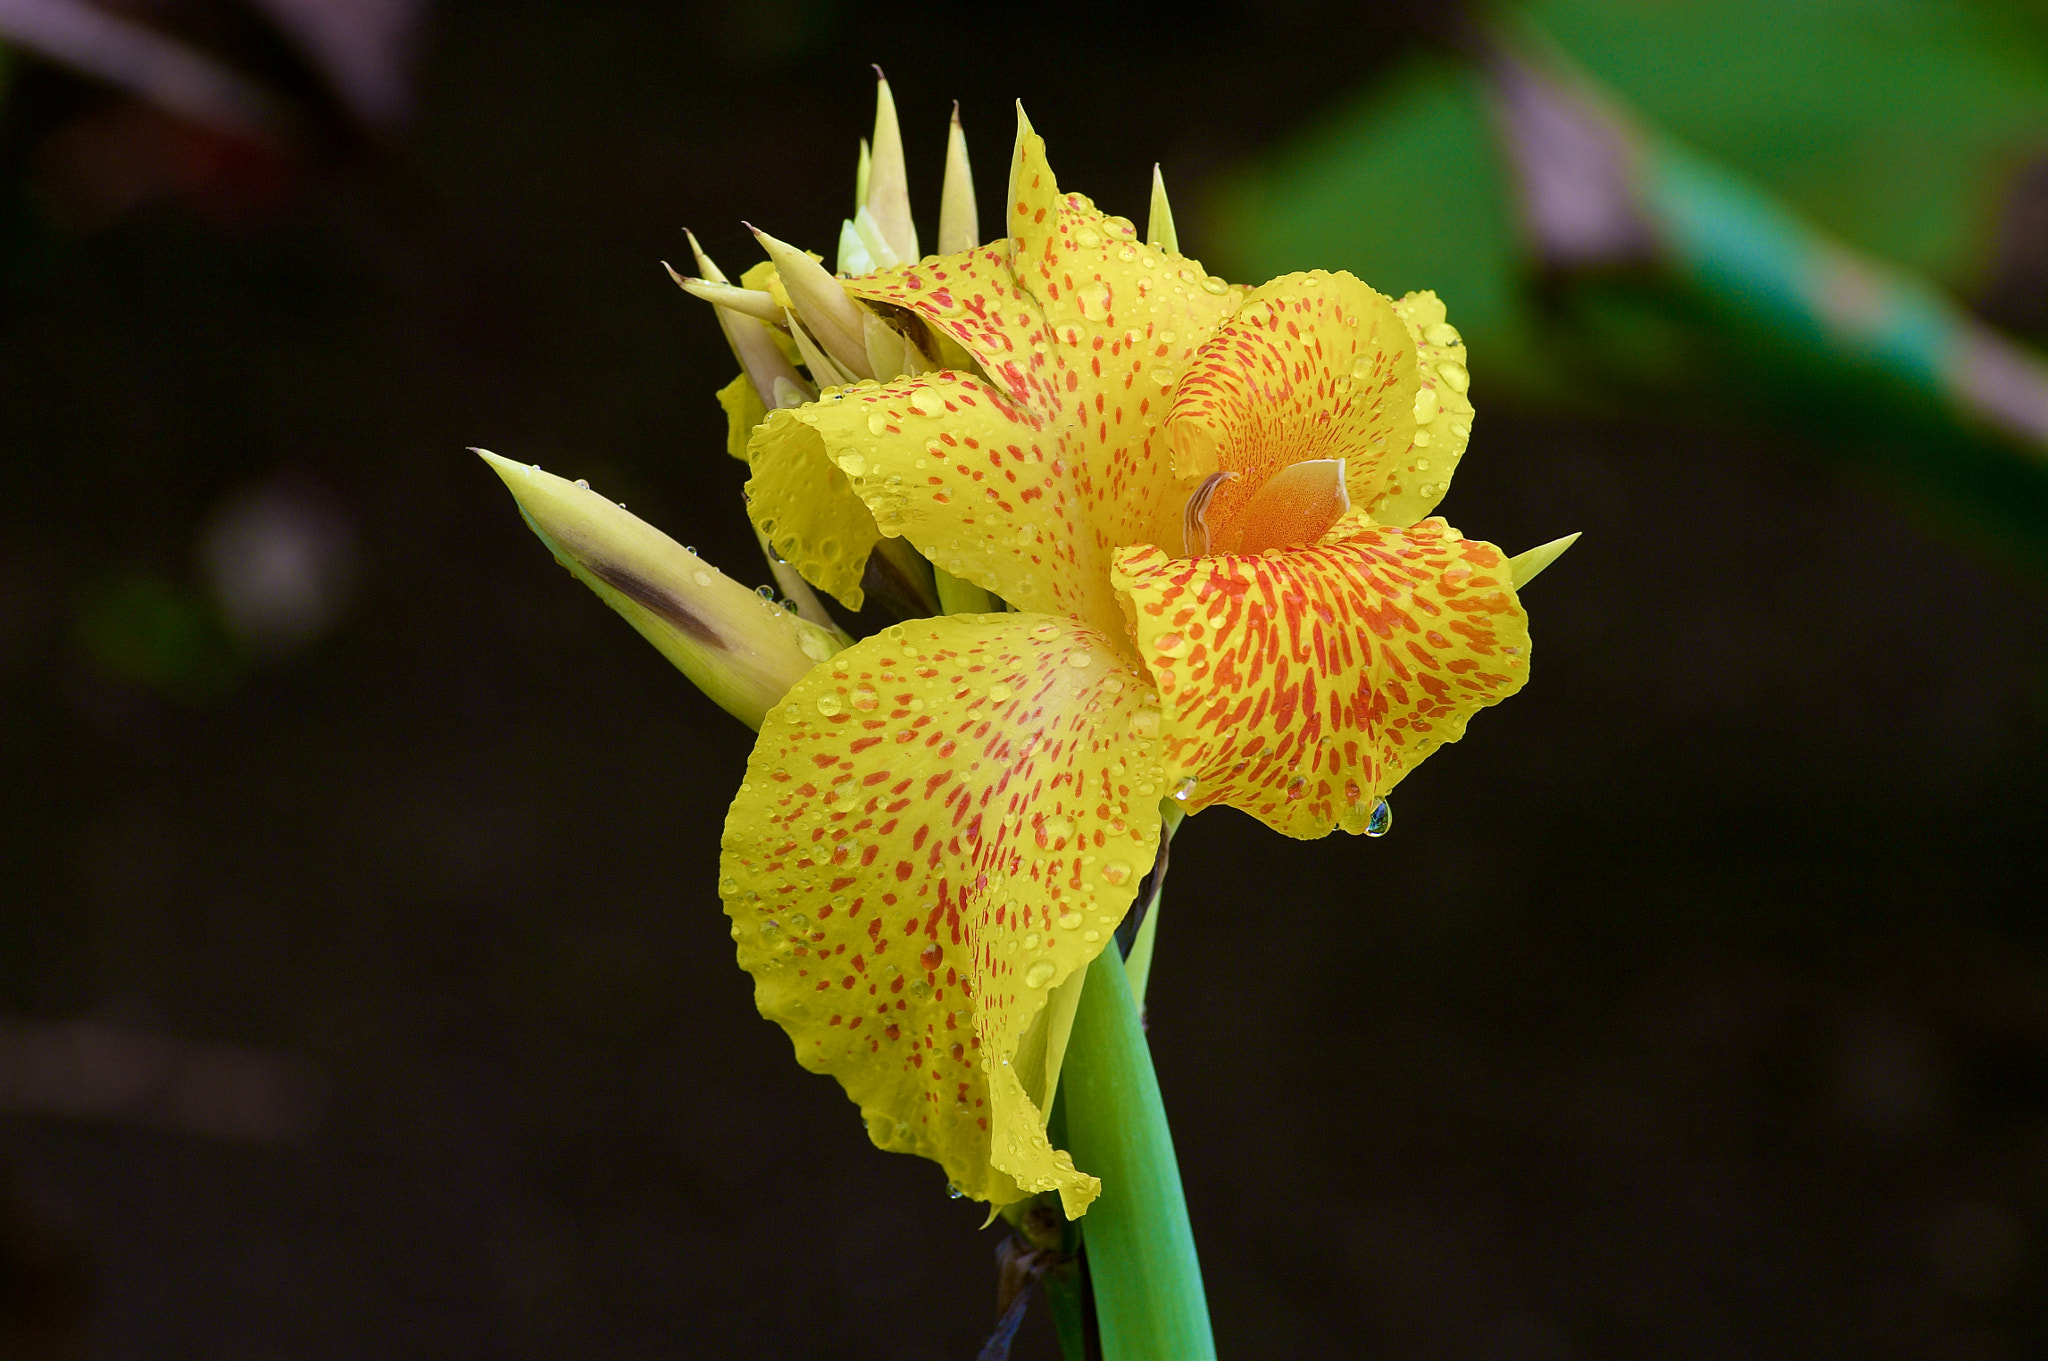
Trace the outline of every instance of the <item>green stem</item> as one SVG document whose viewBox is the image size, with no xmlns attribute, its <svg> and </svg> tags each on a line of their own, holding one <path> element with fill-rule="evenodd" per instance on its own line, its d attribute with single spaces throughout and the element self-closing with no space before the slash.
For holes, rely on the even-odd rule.
<svg viewBox="0 0 2048 1361">
<path fill-rule="evenodd" d="M 1077 1165 L 1102 1178 L 1103 1191 L 1081 1221 L 1104 1361 L 1203 1361 L 1216 1355 L 1200 1269 L 1161 1095 L 1123 961 L 1117 950 L 1109 947 L 1092 964 L 1080 1000 L 1060 1082 L 1068 1145 Z"/>
<path fill-rule="evenodd" d="M 948 614 L 996 612 L 1000 607 L 988 591 L 973 583 L 957 577 L 934 565 L 933 572 L 941 612 Z"/>
</svg>

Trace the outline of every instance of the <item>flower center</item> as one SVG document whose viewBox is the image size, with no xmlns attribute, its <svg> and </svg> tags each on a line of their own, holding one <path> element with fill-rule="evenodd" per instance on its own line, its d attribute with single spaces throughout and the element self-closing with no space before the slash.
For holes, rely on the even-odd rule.
<svg viewBox="0 0 2048 1361">
<path fill-rule="evenodd" d="M 1267 550 L 1306 546 L 1319 540 L 1349 508 L 1344 459 L 1310 459 L 1280 467 L 1258 483 L 1248 484 L 1238 473 L 1226 471 L 1209 474 L 1187 499 L 1183 519 L 1185 557 L 1201 557 L 1216 553 L 1256 554 Z"/>
</svg>

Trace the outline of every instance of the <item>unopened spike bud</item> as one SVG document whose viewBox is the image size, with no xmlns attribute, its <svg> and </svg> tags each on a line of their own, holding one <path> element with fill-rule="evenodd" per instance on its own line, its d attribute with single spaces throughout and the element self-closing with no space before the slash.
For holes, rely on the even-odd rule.
<svg viewBox="0 0 2048 1361">
<path fill-rule="evenodd" d="M 780 322 L 784 311 L 767 291 L 742 288 L 709 280 L 677 277 L 676 282 L 687 292 L 703 300 L 764 321 Z"/>
<path fill-rule="evenodd" d="M 816 383 L 820 388 L 845 385 L 852 381 L 817 344 L 801 323 L 792 313 L 787 319 L 787 324 L 797 348 Z"/>
<path fill-rule="evenodd" d="M 941 254 L 952 254 L 972 249 L 980 244 L 978 217 L 966 141 L 956 100 L 948 136 L 948 145 L 936 249 Z"/>
<path fill-rule="evenodd" d="M 1512 557 L 1508 564 L 1512 585 L 1518 590 L 1526 585 L 1556 560 L 1580 538 L 1582 531 L 1571 534 L 1525 551 Z"/>
<path fill-rule="evenodd" d="M 872 147 L 872 163 L 861 205 L 873 212 L 889 245 L 900 261 L 913 262 L 919 259 L 915 226 L 911 213 L 906 166 L 896 108 L 887 78 L 875 67 L 878 80 L 876 117 Z"/>
<path fill-rule="evenodd" d="M 843 220 L 838 244 L 836 273 L 843 278 L 871 273 L 878 267 L 852 220 Z"/>
<path fill-rule="evenodd" d="M 865 331 L 864 340 L 870 367 L 877 380 L 886 382 L 906 374 L 920 371 L 912 361 L 910 348 L 904 337 L 871 312 L 864 320 Z"/>
<path fill-rule="evenodd" d="M 872 155 L 871 146 L 867 138 L 861 138 L 859 145 L 859 157 L 857 169 L 855 203 L 856 211 L 867 202 L 869 184 L 872 171 Z"/>
<path fill-rule="evenodd" d="M 842 284 L 806 252 L 750 227 L 776 266 L 781 284 L 799 320 L 834 363 L 853 377 L 873 377 L 866 369 L 862 317 L 864 309 L 848 294 Z"/>
<path fill-rule="evenodd" d="M 685 228 L 685 235 L 694 257 L 700 275 L 708 281 L 720 283 L 731 282 L 728 278 L 703 249 L 692 230 Z"/>
<path fill-rule="evenodd" d="M 785 610 L 723 574 L 662 533 L 595 492 L 543 471 L 476 449 L 511 490 L 526 520 L 562 564 L 614 608 L 718 705 L 755 729 L 797 680 L 844 645 L 835 634 Z"/>
<path fill-rule="evenodd" d="M 716 304 L 714 313 L 731 349 L 765 406 L 776 407 L 779 388 L 785 381 L 802 386 L 801 375 L 789 361 L 763 321 L 754 315 Z M 690 291 L 690 281 L 664 261 L 663 266 L 678 286 Z M 709 262 L 700 254 L 699 267 Z M 755 291 L 734 289 L 737 293 Z"/>
<path fill-rule="evenodd" d="M 1147 236 L 1149 243 L 1169 252 L 1178 253 L 1177 233 L 1160 166 L 1155 162 Z"/>
</svg>

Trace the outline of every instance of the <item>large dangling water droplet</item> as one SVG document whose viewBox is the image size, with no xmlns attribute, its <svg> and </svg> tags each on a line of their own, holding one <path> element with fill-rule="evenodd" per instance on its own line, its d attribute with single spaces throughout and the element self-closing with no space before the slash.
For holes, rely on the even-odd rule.
<svg viewBox="0 0 2048 1361">
<path fill-rule="evenodd" d="M 1172 796 L 1176 801 L 1185 802 L 1193 795 L 1197 787 L 1196 777 L 1189 775 L 1181 778 L 1176 784 L 1171 792 Z"/>
<path fill-rule="evenodd" d="M 1384 836 L 1390 830 L 1392 819 L 1391 807 L 1389 801 L 1383 797 L 1377 800 L 1370 814 L 1363 835 L 1376 838 Z"/>
<path fill-rule="evenodd" d="M 966 1197 L 966 1192 L 955 1183 L 948 1181 L 946 1189 L 948 1197 L 956 1200 Z"/>
</svg>

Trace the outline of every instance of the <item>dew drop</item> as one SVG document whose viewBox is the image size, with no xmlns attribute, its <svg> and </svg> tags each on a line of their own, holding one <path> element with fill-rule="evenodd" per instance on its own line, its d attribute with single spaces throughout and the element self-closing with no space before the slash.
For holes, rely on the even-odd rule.
<svg viewBox="0 0 2048 1361">
<path fill-rule="evenodd" d="M 1128 862 L 1121 860 L 1111 860 L 1102 865 L 1099 872 L 1104 879 L 1113 886 L 1119 886 L 1129 881 L 1133 873 L 1133 868 Z"/>
<path fill-rule="evenodd" d="M 1184 802 L 1192 797 L 1197 787 L 1197 779 L 1192 775 L 1182 777 L 1176 784 L 1171 792 L 1172 797 L 1177 801 Z"/>
<path fill-rule="evenodd" d="M 590 488 L 590 484 L 587 479 L 576 479 L 575 486 L 579 489 L 588 491 Z"/>
<path fill-rule="evenodd" d="M 1418 425 L 1426 425 L 1435 419 L 1439 409 L 1439 398 L 1434 388 L 1424 388 L 1418 391 L 1414 401 L 1413 416 Z"/>
<path fill-rule="evenodd" d="M 756 588 L 756 594 L 764 600 L 773 603 L 775 596 L 775 588 L 770 585 L 763 585 Z"/>
<path fill-rule="evenodd" d="M 1161 655 L 1169 657 L 1179 657 L 1186 654 L 1189 646 L 1185 637 L 1178 632 L 1168 632 L 1160 635 L 1154 642 L 1154 649 Z"/>
<path fill-rule="evenodd" d="M 1012 698 L 1014 692 L 1008 685 L 998 682 L 990 687 L 988 697 L 992 703 L 1002 703 Z"/>
<path fill-rule="evenodd" d="M 1465 393 L 1469 387 L 1469 371 L 1463 366 L 1455 361 L 1447 360 L 1438 365 L 1437 374 L 1446 387 L 1459 394 Z"/>
<path fill-rule="evenodd" d="M 853 687 L 849 697 L 853 708 L 866 712 L 874 711 L 879 706 L 879 698 L 874 688 L 864 682 Z"/>
<path fill-rule="evenodd" d="M 816 702 L 815 707 L 820 714 L 828 718 L 838 715 L 842 708 L 841 701 L 838 695 L 832 692 L 828 692 L 819 696 Z"/>
<path fill-rule="evenodd" d="M 1203 279 L 1201 285 L 1204 290 L 1213 295 L 1220 295 L 1227 291 L 1228 286 L 1225 280 L 1217 276 L 1208 276 Z"/>
<path fill-rule="evenodd" d="M 887 427 L 887 422 L 884 416 L 878 412 L 868 415 L 867 425 L 872 435 L 882 435 Z"/>
<path fill-rule="evenodd" d="M 966 1192 L 955 1183 L 948 1181 L 946 1188 L 949 1198 L 957 1200 L 965 1197 Z"/>
<path fill-rule="evenodd" d="M 1369 816 L 1364 832 L 1365 836 L 1377 838 L 1384 836 L 1390 830 L 1392 817 L 1390 802 L 1383 797 L 1377 800 Z"/>
<path fill-rule="evenodd" d="M 842 455 L 839 460 L 839 466 L 846 475 L 853 478 L 859 478 L 865 476 L 867 469 L 866 458 L 861 454 L 856 452 Z"/>
<path fill-rule="evenodd" d="M 1448 323 L 1440 322 L 1427 328 L 1424 333 L 1424 338 L 1432 345 L 1442 347 L 1454 346 L 1460 343 L 1461 337 L 1458 331 Z"/>
<path fill-rule="evenodd" d="M 1026 950 L 1034 950 L 1039 947 L 1043 939 L 1041 933 L 1034 931 L 1027 933 L 1023 939 L 1023 945 Z"/>
<path fill-rule="evenodd" d="M 1065 661 L 1067 665 L 1078 669 L 1087 667 L 1090 663 L 1090 655 L 1085 651 L 1077 651 L 1067 654 Z"/>
<path fill-rule="evenodd" d="M 1091 929 L 1083 933 L 1083 940 L 1092 943 L 1098 941 L 1101 937 L 1101 932 L 1095 929 Z"/>
<path fill-rule="evenodd" d="M 1057 971 L 1057 967 L 1051 960 L 1041 960 L 1029 966 L 1024 975 L 1024 983 L 1031 988 L 1040 988 L 1046 985 Z"/>
<path fill-rule="evenodd" d="M 698 570 L 693 573 L 693 580 L 699 587 L 710 585 L 713 579 L 708 571 Z"/>
<path fill-rule="evenodd" d="M 1083 914 L 1078 911 L 1071 910 L 1064 913 L 1057 919 L 1057 923 L 1061 928 L 1070 930 L 1080 926 L 1083 920 Z"/>
</svg>

